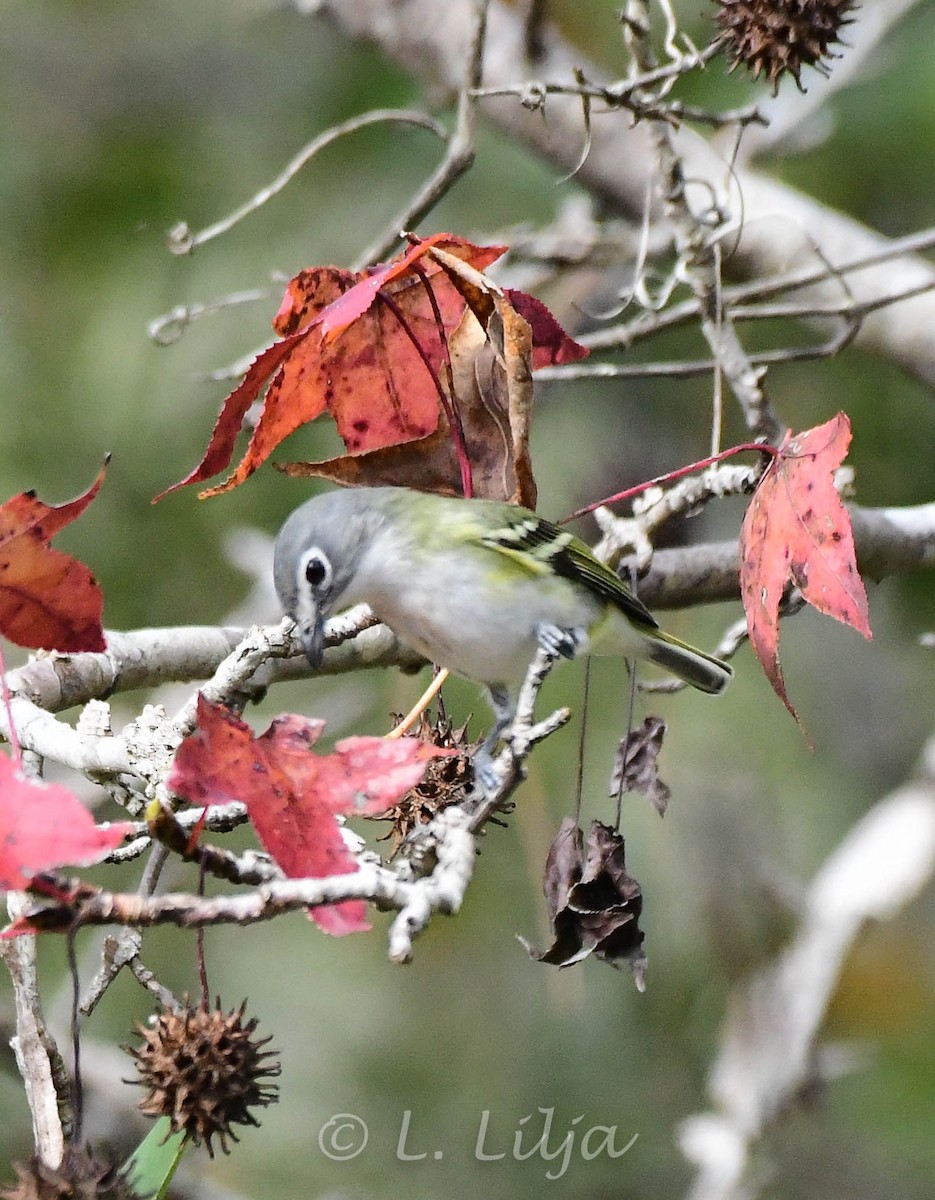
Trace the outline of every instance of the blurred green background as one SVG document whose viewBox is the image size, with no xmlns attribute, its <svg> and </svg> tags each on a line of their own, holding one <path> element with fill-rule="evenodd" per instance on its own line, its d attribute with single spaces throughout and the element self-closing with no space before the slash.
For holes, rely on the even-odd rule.
<svg viewBox="0 0 935 1200">
<path fill-rule="evenodd" d="M 511 1155 L 517 1129 L 533 1144 L 542 1109 L 554 1109 L 553 1147 L 567 1130 L 615 1124 L 625 1157 L 573 1158 L 552 1193 L 572 1197 L 676 1196 L 691 1176 L 673 1140 L 678 1121 L 705 1107 L 704 1085 L 730 989 L 780 948 L 795 919 L 782 897 L 794 896 L 864 810 L 909 774 L 932 725 L 934 660 L 916 642 L 933 623 L 931 575 L 871 587 L 872 642 L 811 613 L 783 627 L 786 683 L 817 749 L 812 754 L 744 649 L 733 688 L 718 704 L 690 695 L 640 702 L 671 722 L 661 764 L 674 796 L 664 823 L 636 798 L 625 807 L 629 865 L 644 887 L 650 986 L 638 996 L 629 977 L 592 962 L 560 974 L 530 962 L 514 935 L 546 942 L 539 878 L 549 840 L 574 802 L 576 732 L 555 736 L 535 757 L 510 828 L 489 830 L 464 913 L 433 925 L 405 970 L 386 962 L 384 916 L 370 935 L 330 941 L 299 916 L 258 928 L 208 933 L 210 986 L 232 1007 L 244 996 L 283 1055 L 282 1099 L 234 1155 L 203 1166 L 215 1183 L 252 1196 L 538 1196 L 557 1165 Z M 424 104 L 419 88 L 371 50 L 348 44 L 325 22 L 261 0 L 217 3 L 18 0 L 3 5 L 0 66 L 0 498 L 31 486 L 52 503 L 85 489 L 107 450 L 115 455 L 101 496 L 56 543 L 82 557 L 103 582 L 109 627 L 219 622 L 244 605 L 252 584 L 224 547 L 237 528 L 271 535 L 308 487 L 265 468 L 233 494 L 200 504 L 189 490 L 152 507 L 151 498 L 198 462 L 227 386 L 204 377 L 267 342 L 282 288 L 271 275 L 355 259 L 435 163 L 439 149 L 427 133 L 371 128 L 328 149 L 262 212 L 185 259 L 167 252 L 165 232 L 182 218 L 198 229 L 236 207 L 272 178 L 303 144 L 334 122 L 376 106 Z M 904 913 L 865 936 L 845 971 L 826 1032 L 873 1048 L 870 1066 L 823 1092 L 767 1139 L 768 1197 L 930 1197 L 935 1169 L 935 962 L 932 888 Z M 935 184 L 934 5 L 920 3 L 890 35 L 871 75 L 832 99 L 833 128 L 820 146 L 763 166 L 892 235 L 933 223 Z M 550 515 L 703 455 L 708 441 L 709 382 L 661 382 L 547 387 L 537 411 L 534 450 L 543 511 Z M 886 364 L 851 349 L 837 361 L 776 369 L 771 391 L 785 421 L 800 429 L 845 409 L 852 417 L 860 500 L 871 505 L 932 500 L 933 396 Z M 423 226 L 494 240 L 513 227 L 545 224 L 576 189 L 482 123 L 476 167 Z M 420 681 L 372 675 L 280 690 L 255 715 L 257 727 L 284 708 L 330 716 L 332 734 L 382 731 L 388 712 L 409 707 Z M 618 664 L 595 665 L 585 773 L 585 816 L 611 817 L 605 782 L 627 704 Z M 615 72 L 624 66 L 611 2 L 551 6 L 585 54 Z M 266 286 L 270 299 L 203 318 L 168 348 L 149 340 L 147 324 L 172 308 Z M 84 1027 L 88 1046 L 119 1043 L 150 1008 L 140 988 L 123 978 Z M 0 1072 L 0 1165 L 31 1152 L 28 1109 L 7 1051 Z M 176 992 L 197 990 L 193 936 L 167 930 L 145 935 L 145 958 Z M 318 1150 L 318 1131 L 334 1113 L 356 1113 L 371 1129 L 367 1150 L 349 1163 L 332 1162 Z M 130 1063 L 115 1056 L 92 1080 L 132 1137 Z M 713 645 L 740 606 L 667 615 L 666 626 L 702 645 Z M 755 94 L 716 63 L 696 87 L 708 102 L 732 107 Z M 68 1005 L 62 943 L 40 948 L 58 1030 Z M 681 531 L 694 539 L 734 532 L 741 509 L 730 504 Z M 549 681 L 544 701 L 579 703 L 583 668 L 575 665 Z M 280 458 L 323 456 L 334 447 L 328 431 L 301 431 Z M 453 713 L 488 715 L 474 689 L 455 683 L 447 694 Z M 473 1152 L 483 1112 L 489 1113 L 488 1150 L 507 1157 L 478 1163 Z M 406 1111 L 412 1113 L 408 1150 L 426 1158 L 398 1162 L 396 1144 Z M 250 620 L 278 616 L 270 596 L 249 601 Z M 693 341 L 671 340 L 642 354 L 695 353 Z M 709 29 L 693 4 L 680 6 L 699 41 Z M 10 986 L 0 981 L 0 1017 L 11 1019 Z M 178 868 L 168 884 L 190 890 L 195 876 Z M 78 945 L 88 966 L 97 940 L 87 933 Z M 546 291 L 567 324 L 579 318 Z M 725 443 L 743 433 L 730 412 Z"/>
</svg>

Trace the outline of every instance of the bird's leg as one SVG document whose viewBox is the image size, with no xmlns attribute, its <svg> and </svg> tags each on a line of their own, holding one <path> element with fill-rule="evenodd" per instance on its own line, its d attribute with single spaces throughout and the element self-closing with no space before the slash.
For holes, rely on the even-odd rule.
<svg viewBox="0 0 935 1200">
<path fill-rule="evenodd" d="M 480 748 L 476 751 L 473 760 L 474 776 L 483 791 L 489 795 L 496 789 L 499 779 L 493 765 L 494 753 L 502 734 L 511 724 L 515 715 L 516 705 L 507 688 L 501 685 L 488 686 L 488 693 L 494 712 L 494 724 Z"/>
<path fill-rule="evenodd" d="M 501 781 L 494 767 L 494 754 L 501 737 L 513 722 L 516 712 L 516 700 L 504 685 L 489 685 L 488 692 L 494 712 L 494 723 L 486 739 L 474 755 L 473 764 L 475 780 L 487 795 L 491 795 Z M 546 622 L 540 622 L 534 630 L 538 646 L 553 660 L 562 657 L 573 660 L 586 640 L 586 631 L 580 628 L 565 628 Z"/>
<path fill-rule="evenodd" d="M 577 628 L 564 628 L 545 622 L 540 622 L 536 627 L 535 632 L 538 644 L 543 650 L 553 658 L 563 657 L 571 660 L 575 658 L 580 647 L 584 640 L 584 631 Z"/>
</svg>

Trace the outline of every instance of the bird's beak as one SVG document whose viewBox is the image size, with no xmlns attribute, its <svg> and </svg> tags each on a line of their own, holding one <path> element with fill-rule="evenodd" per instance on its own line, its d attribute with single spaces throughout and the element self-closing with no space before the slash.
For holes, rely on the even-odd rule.
<svg viewBox="0 0 935 1200">
<path fill-rule="evenodd" d="M 312 619 L 300 628 L 300 637 L 308 662 L 313 669 L 318 669 L 322 664 L 324 652 L 324 615 L 320 608 L 316 608 Z"/>
</svg>

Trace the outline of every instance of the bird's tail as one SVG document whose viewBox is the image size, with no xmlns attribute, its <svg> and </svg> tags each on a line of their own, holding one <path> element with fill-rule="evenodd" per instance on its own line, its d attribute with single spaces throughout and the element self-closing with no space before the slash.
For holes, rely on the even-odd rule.
<svg viewBox="0 0 935 1200">
<path fill-rule="evenodd" d="M 684 682 L 704 692 L 712 694 L 720 693 L 726 686 L 733 674 L 731 667 L 722 661 L 695 648 L 660 630 L 655 630 L 647 648 L 647 657 L 654 663 L 673 673 Z"/>
</svg>

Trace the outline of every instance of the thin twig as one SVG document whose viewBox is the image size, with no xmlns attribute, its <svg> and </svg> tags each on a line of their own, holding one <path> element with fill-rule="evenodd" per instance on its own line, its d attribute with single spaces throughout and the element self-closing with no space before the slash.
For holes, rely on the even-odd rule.
<svg viewBox="0 0 935 1200">
<path fill-rule="evenodd" d="M 722 301 L 735 319 L 757 319 L 761 310 L 743 303 L 761 300 L 784 292 L 798 290 L 835 279 L 841 282 L 848 275 L 895 260 L 908 253 L 916 253 L 935 247 L 935 229 L 931 227 L 900 239 L 894 239 L 885 251 L 851 260 L 843 264 L 830 265 L 824 258 L 820 266 L 723 287 Z M 596 330 L 579 335 L 577 340 L 591 349 L 628 349 L 639 341 L 657 333 L 683 326 L 696 320 L 700 312 L 699 300 L 693 297 L 661 311 L 642 312 L 625 324 Z M 804 305 L 801 310 L 791 310 L 784 314 L 790 317 L 847 315 L 857 303 L 849 295 L 847 301 L 826 306 Z M 931 283 L 908 285 L 905 290 L 869 302 L 880 309 L 931 289 Z M 545 371 L 537 372 L 537 378 L 550 378 Z"/>
<path fill-rule="evenodd" d="M 907 288 L 899 293 L 861 302 L 851 301 L 836 305 L 782 305 L 742 306 L 731 310 L 731 316 L 736 322 L 775 319 L 839 319 L 845 322 L 841 331 L 823 342 L 809 345 L 782 347 L 748 354 L 747 360 L 754 368 L 793 362 L 811 361 L 838 356 L 858 335 L 864 319 L 872 313 L 935 290 L 935 280 L 929 280 Z M 537 381 L 557 381 L 587 378 L 686 378 L 708 374 L 721 368 L 721 359 L 702 359 L 682 361 L 670 360 L 637 364 L 585 363 L 540 368 L 535 374 Z M 637 318 L 629 338 L 630 343 L 664 328 L 682 324 L 688 319 L 682 310 L 668 321 L 672 309 L 657 322 Z M 583 335 L 579 340 L 588 345 L 589 338 Z"/>
<path fill-rule="evenodd" d="M 718 274 L 718 259 L 710 239 L 711 224 L 698 218 L 688 201 L 684 167 L 667 122 L 652 119 L 648 125 L 649 136 L 656 155 L 660 197 L 672 226 L 682 275 L 694 293 L 699 306 L 702 331 L 717 362 L 741 407 L 748 427 L 756 434 L 774 443 L 782 436 L 783 426 L 767 398 L 762 386 L 762 369 L 753 365 L 746 354 L 727 313 L 723 309 Z M 643 76 L 657 66 L 650 38 L 651 27 L 648 0 L 629 0 L 625 13 L 625 38 L 637 71 Z"/>
<path fill-rule="evenodd" d="M 535 723 L 534 714 L 535 705 L 540 689 L 556 660 L 540 646 L 529 668 L 518 698 L 513 722 L 503 735 L 505 747 L 493 764 L 491 773 L 497 782 L 478 803 L 472 814 L 468 828 L 473 832 L 478 832 L 497 810 L 502 808 L 524 778 L 524 763 L 534 745 L 550 736 L 570 720 L 570 709 L 562 708 L 554 711 L 543 720 Z"/>
<path fill-rule="evenodd" d="M 259 190 L 251 199 L 227 216 L 197 232 L 192 232 L 184 221 L 176 225 L 169 233 L 169 248 L 175 254 L 186 254 L 216 237 L 227 232 L 243 219 L 262 207 L 287 186 L 299 171 L 324 148 L 340 138 L 373 124 L 392 123 L 414 126 L 428 130 L 443 140 L 447 135 L 445 128 L 432 117 L 419 111 L 396 109 L 375 109 L 333 126 L 307 144 L 272 182 Z"/>
<path fill-rule="evenodd" d="M 180 893 L 157 895 L 96 891 L 85 885 L 71 907 L 69 925 L 113 925 L 143 928 L 166 924 L 186 928 L 232 923 L 243 925 L 269 920 L 289 911 L 350 899 L 366 899 L 400 914 L 390 930 L 390 954 L 394 961 L 405 962 L 411 957 L 413 937 L 422 932 L 433 912 L 451 914 L 459 910 L 471 877 L 475 854 L 474 837 L 468 832 L 468 814 L 454 806 L 441 813 L 424 832 L 435 841 L 435 867 L 429 876 L 408 879 L 371 861 L 361 862 L 355 873 L 319 879 L 273 880 L 248 893 L 210 897 Z"/>
<path fill-rule="evenodd" d="M 254 288 L 228 294 L 214 301 L 175 306 L 168 312 L 150 321 L 147 330 L 150 339 L 160 346 L 168 346 L 176 343 L 193 322 L 207 315 L 212 315 L 232 307 L 269 300 L 274 296 L 273 288 Z"/>
<path fill-rule="evenodd" d="M 602 85 L 586 81 L 572 83 L 535 81 L 545 95 L 568 96 L 603 101 L 611 109 L 630 106 L 635 93 L 649 90 L 703 66 L 720 52 L 720 44 L 713 43 L 703 49 L 677 58 L 666 65 L 639 71 L 626 79 Z M 524 98 L 529 92 L 530 80 L 493 86 L 472 88 L 470 94 L 473 99 L 490 99 L 504 97 Z"/>
<path fill-rule="evenodd" d="M 474 0 L 474 16 L 468 52 L 465 85 L 459 95 L 455 129 L 448 141 L 446 153 L 441 163 L 410 200 L 397 214 L 382 233 L 378 235 L 357 259 L 357 269 L 379 260 L 389 253 L 405 229 L 415 228 L 452 188 L 457 181 L 473 164 L 475 157 L 473 119 L 473 91 L 480 85 L 486 29 L 487 0 Z"/>
<path fill-rule="evenodd" d="M 385 735 L 387 739 L 398 739 L 405 735 L 419 719 L 449 677 L 449 672 L 447 668 L 441 668 L 435 674 L 431 682 L 410 710 L 396 726 Z"/>
</svg>

